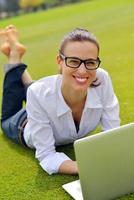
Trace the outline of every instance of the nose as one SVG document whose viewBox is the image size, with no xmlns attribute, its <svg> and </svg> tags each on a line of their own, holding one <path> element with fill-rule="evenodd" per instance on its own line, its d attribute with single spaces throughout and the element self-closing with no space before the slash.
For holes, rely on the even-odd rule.
<svg viewBox="0 0 134 200">
<path fill-rule="evenodd" d="M 81 63 L 81 64 L 78 69 L 79 73 L 83 73 L 87 72 L 87 70 L 84 63 Z"/>
</svg>

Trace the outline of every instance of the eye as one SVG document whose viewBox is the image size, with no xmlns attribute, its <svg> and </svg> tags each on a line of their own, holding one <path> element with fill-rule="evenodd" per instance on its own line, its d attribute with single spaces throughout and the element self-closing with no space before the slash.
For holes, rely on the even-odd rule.
<svg viewBox="0 0 134 200">
<path fill-rule="evenodd" d="M 88 66 L 92 67 L 93 65 L 93 67 L 97 65 L 97 61 L 93 60 L 87 60 L 86 62 L 86 66 Z"/>
<path fill-rule="evenodd" d="M 81 61 L 74 58 L 68 58 L 67 63 L 68 65 L 72 66 L 76 67 L 74 66 L 79 66 L 80 62 Z"/>
</svg>

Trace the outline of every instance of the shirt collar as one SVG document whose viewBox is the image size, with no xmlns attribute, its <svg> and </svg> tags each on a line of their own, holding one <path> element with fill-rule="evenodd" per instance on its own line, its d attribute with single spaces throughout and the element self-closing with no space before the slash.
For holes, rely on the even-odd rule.
<svg viewBox="0 0 134 200">
<path fill-rule="evenodd" d="M 66 103 L 61 92 L 61 88 L 62 76 L 59 76 L 59 81 L 57 82 L 59 82 L 57 86 L 58 88 L 57 103 L 57 112 L 56 110 L 57 114 L 58 117 L 64 114 L 69 111 L 70 111 L 70 109 L 68 105 Z"/>
<path fill-rule="evenodd" d="M 102 104 L 100 98 L 97 93 L 96 88 L 89 87 L 87 95 L 87 97 L 85 105 L 85 109 L 88 108 L 102 108 Z M 71 111 L 71 110 L 67 104 L 66 103 L 62 95 L 61 90 L 61 81 L 62 83 L 61 79 L 62 79 L 60 76 L 60 80 L 57 86 L 58 88 L 57 103 L 57 115 L 58 117 L 64 114 L 69 111 Z"/>
<path fill-rule="evenodd" d="M 102 108 L 102 104 L 99 96 L 97 92 L 97 88 L 89 87 L 87 95 L 86 104 L 85 102 L 85 107 L 90 108 Z"/>
</svg>

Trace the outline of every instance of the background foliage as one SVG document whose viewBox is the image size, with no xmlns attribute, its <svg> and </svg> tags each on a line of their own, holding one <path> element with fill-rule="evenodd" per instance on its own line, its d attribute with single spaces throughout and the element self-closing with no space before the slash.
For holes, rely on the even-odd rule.
<svg viewBox="0 0 134 200">
<path fill-rule="evenodd" d="M 65 4 L 72 3 L 80 2 L 85 1 L 91 1 L 89 0 L 9 0 L 0 0 L 0 18 L 2 19 L 6 17 L 10 17 L 16 15 L 23 14 L 25 12 L 33 12 L 37 11 L 41 9 L 46 9 L 58 6 L 61 6 Z"/>
</svg>

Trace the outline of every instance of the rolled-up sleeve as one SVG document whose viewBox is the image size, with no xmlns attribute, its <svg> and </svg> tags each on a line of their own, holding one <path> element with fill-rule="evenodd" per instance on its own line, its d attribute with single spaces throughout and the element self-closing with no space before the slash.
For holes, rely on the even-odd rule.
<svg viewBox="0 0 134 200">
<path fill-rule="evenodd" d="M 63 153 L 56 152 L 52 153 L 45 157 L 40 163 L 41 167 L 50 175 L 54 173 L 58 173 L 60 165 L 66 160 L 70 160 L 70 158 L 66 155 Z"/>
<path fill-rule="evenodd" d="M 103 89 L 103 110 L 101 120 L 102 130 L 106 130 L 120 126 L 119 108 L 119 103 L 117 98 L 114 92 L 111 80 L 108 74 L 107 74 L 104 85 L 105 85 Z"/>
<path fill-rule="evenodd" d="M 27 101 L 26 108 L 28 116 L 28 127 L 30 132 L 30 136 L 32 141 L 32 145 L 33 145 L 36 151 L 35 154 L 36 157 L 39 161 L 42 168 L 49 174 L 57 173 L 59 170 L 60 165 L 66 160 L 70 160 L 70 159 L 66 154 L 62 153 L 56 152 L 55 147 L 55 140 L 51 126 L 49 119 L 45 110 L 41 104 L 40 103 L 38 95 L 34 93 L 31 88 L 28 89 L 27 96 Z"/>
</svg>

